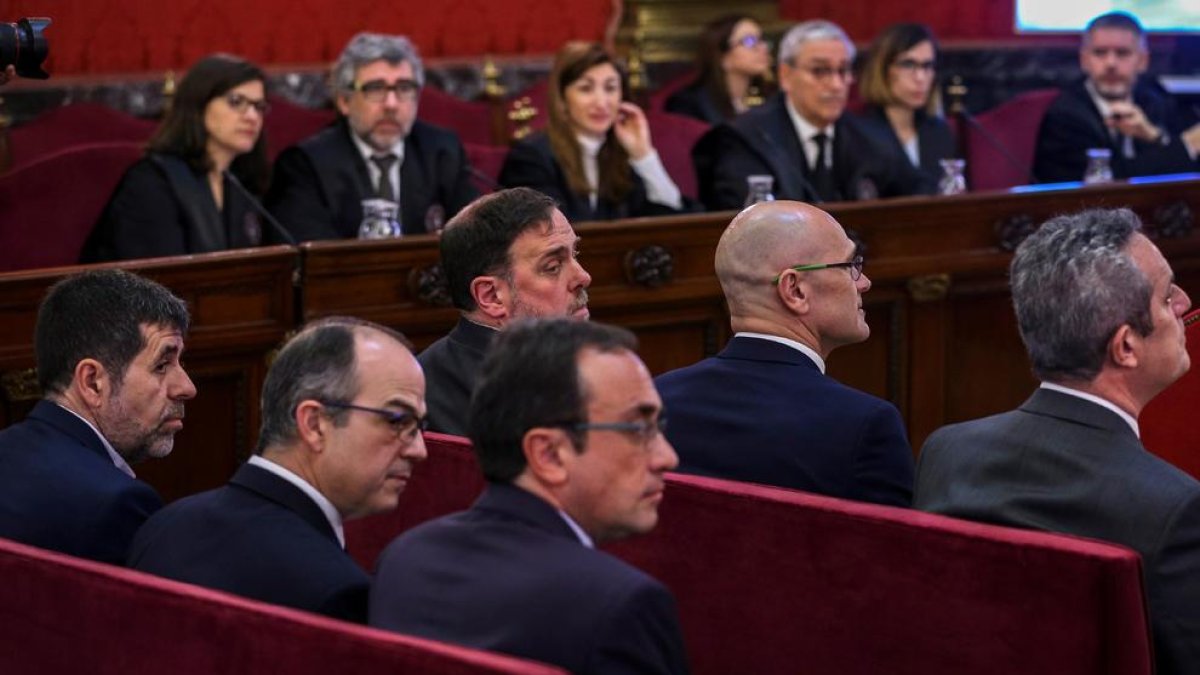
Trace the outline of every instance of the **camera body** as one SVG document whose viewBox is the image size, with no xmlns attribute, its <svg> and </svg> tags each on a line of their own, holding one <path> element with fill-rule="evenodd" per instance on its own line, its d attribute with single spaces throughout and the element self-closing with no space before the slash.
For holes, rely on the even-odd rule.
<svg viewBox="0 0 1200 675">
<path fill-rule="evenodd" d="M 44 34 L 44 29 L 52 23 L 51 19 L 45 17 L 21 18 L 16 23 L 0 23 L 0 71 L 14 64 L 17 75 L 27 78 L 40 79 L 49 79 L 49 74 L 41 67 L 49 53 L 49 44 Z"/>
</svg>

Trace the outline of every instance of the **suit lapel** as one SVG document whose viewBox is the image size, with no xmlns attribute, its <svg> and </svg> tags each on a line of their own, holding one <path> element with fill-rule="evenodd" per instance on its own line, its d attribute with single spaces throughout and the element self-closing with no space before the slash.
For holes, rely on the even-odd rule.
<svg viewBox="0 0 1200 675">
<path fill-rule="evenodd" d="M 1116 413 L 1104 407 L 1078 397 L 1047 389 L 1039 388 L 1019 409 L 1028 413 L 1052 417 L 1065 421 L 1106 430 L 1119 435 L 1126 435 L 1140 444 L 1132 428 Z"/>
<path fill-rule="evenodd" d="M 490 483 L 472 507 L 472 511 L 476 510 L 502 514 L 506 517 L 519 520 L 537 529 L 551 534 L 578 542 L 578 537 L 553 506 L 528 491 L 510 484 Z"/>
<path fill-rule="evenodd" d="M 420 143 L 416 140 L 415 128 L 404 140 L 404 160 L 400 169 L 400 183 L 401 223 L 403 234 L 422 234 L 428 231 L 426 220 L 428 214 L 423 207 L 432 200 L 421 197 L 433 195 L 423 168 L 423 160 Z"/>
<path fill-rule="evenodd" d="M 242 465 L 231 479 L 229 483 L 253 492 L 292 511 L 340 547 L 337 537 L 329 521 L 316 503 L 296 486 L 264 469 L 248 463 Z"/>
<path fill-rule="evenodd" d="M 74 414 L 51 401 L 41 400 L 36 404 L 29 414 L 29 418 L 38 420 L 51 426 L 75 440 L 111 464 L 112 460 L 97 433 L 83 421 Z"/>
<path fill-rule="evenodd" d="M 769 340 L 751 337 L 734 337 L 717 358 L 766 362 L 807 367 L 819 371 L 817 365 L 805 354 L 790 346 Z"/>
</svg>

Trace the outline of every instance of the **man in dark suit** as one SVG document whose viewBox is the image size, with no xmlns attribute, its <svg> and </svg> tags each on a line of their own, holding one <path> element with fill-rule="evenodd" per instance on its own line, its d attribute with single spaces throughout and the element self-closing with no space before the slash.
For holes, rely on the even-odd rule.
<svg viewBox="0 0 1200 675">
<path fill-rule="evenodd" d="M 462 144 L 452 132 L 416 120 L 420 89 L 424 83 L 423 65 L 414 45 L 405 37 L 360 33 L 350 41 L 334 66 L 331 78 L 340 118 L 335 124 L 281 153 L 275 164 L 273 181 L 267 197 L 267 205 L 283 225 L 299 240 L 356 238 L 363 218 L 362 200 L 376 198 L 399 204 L 399 219 L 403 234 L 434 232 L 478 194 L 471 183 L 467 159 Z"/>
<path fill-rule="evenodd" d="M 836 220 L 822 210 L 802 203 L 777 201 L 757 204 L 737 215 L 719 241 L 714 266 L 727 301 L 735 336 L 719 355 L 657 377 L 656 383 L 673 420 L 667 435 L 680 454 L 681 471 L 794 488 L 842 498 L 902 506 L 910 504 L 914 462 L 900 415 L 892 404 L 843 385 L 825 374 L 825 361 L 836 347 L 866 341 L 870 331 L 861 303 L 872 283 L 862 270 L 863 259 Z"/>
<path fill-rule="evenodd" d="M 565 319 L 549 319 L 512 325 L 497 336 L 471 405 L 471 436 L 489 487 L 468 511 L 431 521 L 400 536 L 382 553 L 371 595 L 371 624 L 395 631 L 548 662 L 576 673 L 678 674 L 688 671 L 673 598 L 662 584 L 593 546 L 650 530 L 657 524 L 657 507 L 663 497 L 663 476 L 678 460 L 662 434 L 662 405 L 646 368 L 637 356 L 635 338 L 623 329 Z"/>
<path fill-rule="evenodd" d="M 1132 15 L 1122 12 L 1113 12 L 1094 18 L 1085 30 L 1080 51 L 1080 65 L 1086 78 L 1064 89 L 1051 105 L 1042 121 L 1036 146 L 1034 175 L 1041 182 L 1083 181 L 1089 149 L 1110 149 L 1112 177 L 1119 178 L 1198 171 L 1196 154 L 1200 147 L 1200 124 L 1180 110 L 1169 96 L 1153 83 L 1142 78 L 1149 61 L 1146 38 L 1140 23 Z"/>
<path fill-rule="evenodd" d="M 257 452 L 235 474 L 227 486 L 183 499 L 161 510 L 139 530 L 130 549 L 129 564 L 136 569 L 261 600 L 364 623 L 369 577 L 344 551 L 343 520 L 394 509 L 416 463 L 426 457 L 421 430 L 424 411 L 424 381 L 419 366 L 401 336 L 387 328 L 359 320 L 332 317 L 306 328 L 282 349 L 267 373 L 262 396 L 262 424 Z"/>
<path fill-rule="evenodd" d="M 197 391 L 180 363 L 189 322 L 186 304 L 161 285 L 118 269 L 82 273 L 59 282 L 51 289 L 38 310 L 35 339 L 38 383 L 44 395 L 25 420 L 0 432 L 0 537 L 99 561 L 121 565 L 137 528 L 163 504 L 151 486 L 136 480 L 130 465 L 149 457 L 164 457 L 172 451 L 174 435 L 183 427 L 184 405 Z"/>
<path fill-rule="evenodd" d="M 1020 331 L 1042 386 L 1016 411 L 942 428 L 929 437 L 920 457 L 914 503 L 919 508 L 962 518 L 1097 538 L 1129 546 L 1142 555 L 1159 674 L 1200 673 L 1200 483 L 1146 451 L 1139 440 L 1137 415 L 1155 395 L 1186 372 L 1190 364 L 1181 318 L 1190 306 L 1189 296 L 1173 282 L 1172 269 L 1154 244 L 1138 231 L 1139 221 L 1130 210 L 1094 210 L 1051 219 L 1021 245 L 1011 265 L 1012 294 Z"/>
<path fill-rule="evenodd" d="M 524 317 L 561 316 L 588 319 L 587 288 L 592 278 L 577 261 L 579 239 L 552 198 L 529 188 L 511 188 L 477 199 L 450 222 L 440 241 L 441 264 L 454 305 L 462 312 L 456 328 L 422 352 L 419 358 L 427 379 L 430 429 L 466 437 L 470 398 L 493 335 L 511 321 Z"/>
<path fill-rule="evenodd" d="M 915 194 L 924 186 L 920 174 L 886 137 L 882 137 L 845 110 L 851 84 L 855 47 L 840 27 L 827 21 L 817 20 L 800 23 L 785 35 L 779 49 L 779 80 L 781 92 L 765 104 L 714 128 L 696 144 L 693 153 L 702 200 L 710 210 L 741 208 L 747 196 L 747 176 L 769 175 L 774 177 L 773 194 L 780 199 L 814 202 L 855 200 Z"/>
</svg>

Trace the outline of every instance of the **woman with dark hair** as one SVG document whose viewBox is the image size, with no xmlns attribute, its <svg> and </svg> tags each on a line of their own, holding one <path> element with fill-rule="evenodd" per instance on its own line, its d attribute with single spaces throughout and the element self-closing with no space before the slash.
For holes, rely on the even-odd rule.
<svg viewBox="0 0 1200 675">
<path fill-rule="evenodd" d="M 648 123 L 642 109 L 625 100 L 626 76 L 612 56 L 599 44 L 571 42 L 558 52 L 549 80 L 547 129 L 513 144 L 498 179 L 506 187 L 527 186 L 556 198 L 564 215 L 573 222 L 668 214 L 686 208 L 682 195 L 666 171 L 652 142 Z"/>
<path fill-rule="evenodd" d="M 867 106 L 862 114 L 863 120 L 884 137 L 892 139 L 924 176 L 926 192 L 933 192 L 941 173 L 940 160 L 955 157 L 956 149 L 952 132 L 940 113 L 940 97 L 936 86 L 937 42 L 929 28 L 920 24 L 901 23 L 890 26 L 879 35 L 871 46 L 861 79 L 861 95 Z"/>
<path fill-rule="evenodd" d="M 758 23 L 746 15 L 728 15 L 708 23 L 701 32 L 697 57 L 699 74 L 691 84 L 670 96 L 665 105 L 666 111 L 693 117 L 712 124 L 728 120 L 749 108 L 748 99 L 754 93 L 761 99 L 766 97 L 764 78 L 769 72 L 771 61 L 768 44 Z"/>
<path fill-rule="evenodd" d="M 232 55 L 216 54 L 200 59 L 178 85 L 172 106 L 149 143 L 146 154 L 125 173 L 83 249 L 82 262 L 127 259 L 208 252 L 260 245 L 263 240 L 263 223 L 247 192 L 261 195 L 267 184 L 268 165 L 262 128 L 267 109 L 264 74 L 257 66 Z"/>
</svg>

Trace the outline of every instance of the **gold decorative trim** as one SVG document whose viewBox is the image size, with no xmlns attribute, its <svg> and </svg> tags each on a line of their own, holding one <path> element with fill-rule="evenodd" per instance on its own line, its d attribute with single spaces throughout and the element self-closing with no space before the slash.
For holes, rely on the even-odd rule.
<svg viewBox="0 0 1200 675">
<path fill-rule="evenodd" d="M 41 392 L 37 382 L 37 376 L 35 368 L 28 368 L 23 370 L 0 373 L 0 385 L 8 402 L 34 401 L 41 398 Z"/>
<path fill-rule="evenodd" d="M 946 272 L 910 278 L 907 283 L 907 290 L 914 302 L 920 303 L 933 302 L 942 300 L 947 296 L 951 283 L 951 277 Z"/>
</svg>

